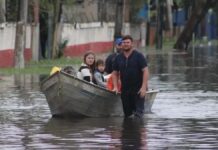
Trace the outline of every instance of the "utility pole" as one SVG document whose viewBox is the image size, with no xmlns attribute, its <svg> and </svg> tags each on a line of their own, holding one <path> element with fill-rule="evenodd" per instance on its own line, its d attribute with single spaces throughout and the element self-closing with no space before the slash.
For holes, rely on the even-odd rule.
<svg viewBox="0 0 218 150">
<path fill-rule="evenodd" d="M 21 0 L 17 2 L 19 2 L 18 9 L 19 13 L 17 21 L 16 30 L 15 47 L 14 54 L 15 52 L 15 68 L 19 68 L 20 69 L 25 67 L 24 53 L 26 42 L 26 26 L 27 20 L 28 4 L 28 0 Z"/>
</svg>

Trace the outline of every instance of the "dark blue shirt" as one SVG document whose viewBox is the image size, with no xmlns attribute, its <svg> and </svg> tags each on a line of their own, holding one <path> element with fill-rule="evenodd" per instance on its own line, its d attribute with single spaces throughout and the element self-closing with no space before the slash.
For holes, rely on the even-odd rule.
<svg viewBox="0 0 218 150">
<path fill-rule="evenodd" d="M 106 59 L 105 64 L 105 72 L 108 74 L 112 73 L 113 69 L 112 67 L 114 62 L 115 58 L 119 53 L 115 52 L 117 53 L 113 53 L 109 55 Z"/>
<path fill-rule="evenodd" d="M 131 90 L 138 91 L 141 87 L 143 78 L 143 74 L 142 69 L 146 67 L 147 67 L 147 62 L 145 58 L 142 54 L 135 50 L 134 50 L 127 59 L 122 52 L 121 54 L 120 54 L 115 58 L 113 66 L 113 70 L 120 72 L 120 76 L 122 85 L 122 91 L 125 90 Z"/>
</svg>

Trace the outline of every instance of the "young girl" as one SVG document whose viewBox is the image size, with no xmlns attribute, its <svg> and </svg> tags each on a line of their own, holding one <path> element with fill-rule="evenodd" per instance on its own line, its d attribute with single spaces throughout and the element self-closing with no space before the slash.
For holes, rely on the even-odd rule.
<svg viewBox="0 0 218 150">
<path fill-rule="evenodd" d="M 96 68 L 94 73 L 94 77 L 96 84 L 102 87 L 106 88 L 106 82 L 103 75 L 104 74 L 105 64 L 103 60 L 102 59 L 98 59 L 96 62 Z"/>
<path fill-rule="evenodd" d="M 90 52 L 87 52 L 84 56 L 83 62 L 80 67 L 79 70 L 78 74 L 77 72 L 77 77 L 80 79 L 82 79 L 89 82 L 93 83 L 93 74 L 95 66 L 95 55 L 94 53 L 89 51 Z"/>
</svg>

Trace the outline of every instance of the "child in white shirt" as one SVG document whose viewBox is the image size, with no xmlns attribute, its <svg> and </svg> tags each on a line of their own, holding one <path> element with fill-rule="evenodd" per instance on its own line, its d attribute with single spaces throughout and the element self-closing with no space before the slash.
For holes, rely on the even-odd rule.
<svg viewBox="0 0 218 150">
<path fill-rule="evenodd" d="M 87 52 L 84 56 L 83 64 L 82 62 L 80 69 L 79 67 L 79 73 L 78 71 L 77 76 L 79 79 L 83 79 L 84 80 L 92 83 L 93 81 L 93 74 L 95 66 L 95 54 L 92 52 Z"/>
</svg>

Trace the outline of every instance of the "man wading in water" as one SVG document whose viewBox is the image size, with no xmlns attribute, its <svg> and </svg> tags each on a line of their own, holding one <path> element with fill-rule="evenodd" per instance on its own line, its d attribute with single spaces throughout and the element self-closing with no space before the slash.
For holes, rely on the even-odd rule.
<svg viewBox="0 0 218 150">
<path fill-rule="evenodd" d="M 132 116 L 141 118 L 143 116 L 144 112 L 144 99 L 148 88 L 147 86 L 148 76 L 149 72 L 148 71 L 147 62 L 143 54 L 134 49 L 133 48 L 133 38 L 129 35 L 127 35 L 123 37 L 122 42 L 122 53 L 121 53 L 115 58 L 113 66 L 113 70 L 112 75 L 113 77 L 114 87 L 113 91 L 118 92 L 118 79 L 120 76 L 121 82 L 121 96 L 125 117 L 129 117 Z"/>
</svg>

